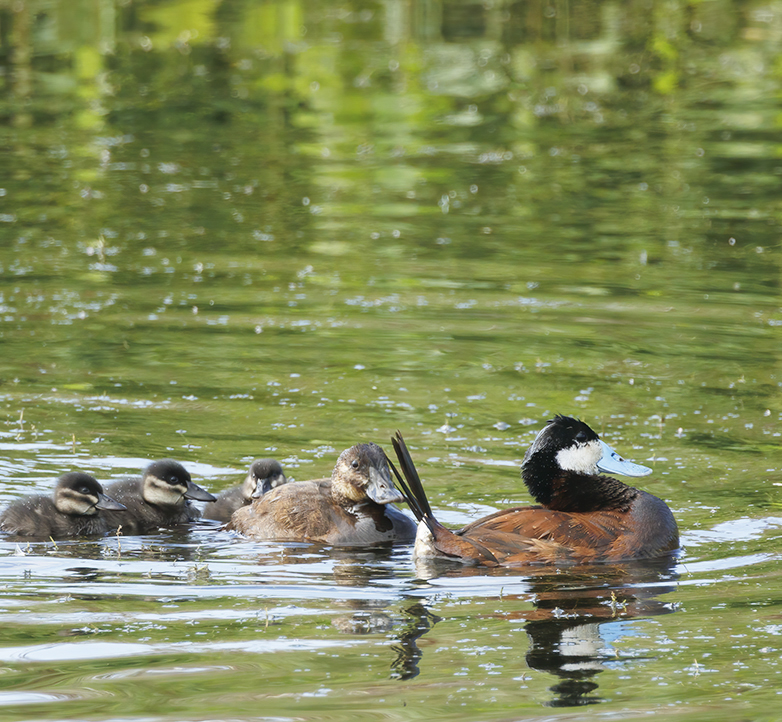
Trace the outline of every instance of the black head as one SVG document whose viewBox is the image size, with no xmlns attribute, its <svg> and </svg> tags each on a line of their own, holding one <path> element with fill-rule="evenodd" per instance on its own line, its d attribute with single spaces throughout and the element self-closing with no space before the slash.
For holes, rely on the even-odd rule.
<svg viewBox="0 0 782 722">
<path fill-rule="evenodd" d="M 216 497 L 192 482 L 189 472 L 179 463 L 170 459 L 164 459 L 151 463 L 144 472 L 143 481 L 143 497 L 148 503 L 158 506 L 176 506 L 185 503 L 185 499 L 193 499 L 205 501 L 214 501 Z"/>
<path fill-rule="evenodd" d="M 54 497 L 55 508 L 62 513 L 75 516 L 79 515 L 90 516 L 97 514 L 100 509 L 124 510 L 125 506 L 106 496 L 100 484 L 94 477 L 82 472 L 69 472 L 60 477 L 55 488 Z"/>
<path fill-rule="evenodd" d="M 562 490 L 561 485 L 565 480 L 582 486 L 587 478 L 598 478 L 601 471 L 636 476 L 646 475 L 652 471 L 648 468 L 624 460 L 610 447 L 599 439 L 598 435 L 585 423 L 572 417 L 558 415 L 541 430 L 525 455 L 522 465 L 522 477 L 530 492 L 539 504 L 549 505 L 555 493 Z M 560 489 L 555 488 L 555 482 L 560 482 Z M 575 487 L 571 486 L 572 494 Z"/>
<path fill-rule="evenodd" d="M 332 489 L 340 496 L 358 504 L 373 501 L 379 504 L 385 504 L 403 501 L 404 497 L 395 487 L 392 481 L 385 453 L 381 447 L 373 443 L 362 443 L 345 450 L 340 456 L 332 474 Z"/>
<path fill-rule="evenodd" d="M 541 453 L 555 456 L 564 449 L 571 449 L 576 450 L 583 447 L 589 443 L 599 441 L 598 435 L 585 423 L 572 417 L 557 415 L 540 431 L 525 455 L 524 464 L 533 455 Z"/>
</svg>

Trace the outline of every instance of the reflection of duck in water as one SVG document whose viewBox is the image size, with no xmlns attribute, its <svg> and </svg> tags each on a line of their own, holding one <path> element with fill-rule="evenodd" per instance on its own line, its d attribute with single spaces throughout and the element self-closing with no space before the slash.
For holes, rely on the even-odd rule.
<svg viewBox="0 0 782 722">
<path fill-rule="evenodd" d="M 251 504 L 254 498 L 258 498 L 262 496 L 273 488 L 286 483 L 287 479 L 279 462 L 274 459 L 258 459 L 253 462 L 243 483 L 221 493 L 213 504 L 209 504 L 203 512 L 204 518 L 228 522 L 235 511 L 244 506 Z"/>
<path fill-rule="evenodd" d="M 280 486 L 236 511 L 226 527 L 258 540 L 299 541 L 311 541 L 340 546 L 363 546 L 387 542 L 409 542 L 415 538 L 415 523 L 392 505 L 405 499 L 394 486 L 383 449 L 373 443 L 355 445 L 342 453 L 329 480 L 294 482 Z"/>
<path fill-rule="evenodd" d="M 612 564 L 581 565 L 555 570 L 550 567 L 527 567 L 523 578 L 517 577 L 518 571 L 503 567 L 439 565 L 439 575 L 434 587 L 439 595 L 448 590 L 450 577 L 456 580 L 456 589 L 465 589 L 464 577 L 482 577 L 479 583 L 484 587 L 494 582 L 501 593 L 488 603 L 491 610 L 483 619 L 505 620 L 508 624 L 504 635 L 492 624 L 494 642 L 502 651 L 495 661 L 524 678 L 528 669 L 554 675 L 555 682 L 550 688 L 554 698 L 543 704 L 554 707 L 579 706 L 603 702 L 598 691 L 600 672 L 615 664 L 631 664 L 639 657 L 622 655 L 614 645 L 620 638 L 633 636 L 635 620 L 671 613 L 677 608 L 659 597 L 676 589 L 676 559 L 669 557 Z M 421 656 L 428 646 L 415 644 L 415 655 L 408 650 L 407 657 L 417 673 L 418 667 L 425 668 L 427 656 Z M 503 594 L 505 579 L 513 585 L 520 584 L 523 590 L 516 594 Z M 427 633 L 425 620 L 422 616 L 416 640 Z M 521 628 L 526 633 L 527 647 L 518 632 Z M 441 637 L 448 638 L 448 630 L 443 630 Z M 475 626 L 486 626 L 475 620 Z M 483 602 L 492 597 L 481 596 Z"/>
<path fill-rule="evenodd" d="M 538 435 L 526 454 L 522 466 L 522 478 L 539 506 L 518 507 L 497 512 L 474 522 L 456 532 L 446 529 L 435 519 L 418 475 L 401 435 L 392 440 L 409 489 L 399 477 L 419 524 L 415 547 L 416 558 L 442 558 L 487 566 L 601 562 L 664 556 L 678 549 L 678 529 L 670 509 L 659 498 L 604 475 L 600 471 L 637 476 L 649 474 L 650 469 L 624 460 L 600 439 L 590 427 L 574 418 L 557 415 Z"/>
<path fill-rule="evenodd" d="M 110 531 L 115 531 L 120 527 L 123 534 L 144 534 L 163 528 L 200 519 L 201 513 L 189 500 L 214 501 L 216 497 L 191 481 L 190 473 L 179 463 L 169 458 L 151 463 L 140 477 L 123 479 L 108 485 L 107 491 L 128 508 L 121 515 L 111 511 L 106 515 Z"/>
<path fill-rule="evenodd" d="M 30 495 L 12 503 L 0 514 L 0 529 L 19 536 L 46 539 L 50 538 L 59 539 L 83 536 L 97 536 L 105 534 L 110 528 L 102 510 L 124 510 L 125 506 L 104 494 L 100 483 L 93 477 L 81 471 L 63 474 L 59 479 L 52 497 L 41 495 Z"/>
<path fill-rule="evenodd" d="M 611 646 L 611 641 L 627 633 L 627 619 L 660 615 L 674 612 L 676 608 L 656 597 L 675 590 L 675 560 L 670 557 L 661 559 L 575 568 L 565 573 L 536 575 L 530 578 L 535 607 L 532 612 L 506 615 L 506 618 L 527 619 L 524 629 L 530 642 L 525 660 L 530 668 L 555 675 L 560 680 L 549 689 L 556 695 L 547 705 L 554 707 L 579 706 L 603 702 L 596 694 L 599 685 L 597 675 L 606 669 L 606 662 L 617 662 L 622 660 Z"/>
<path fill-rule="evenodd" d="M 418 663 L 422 656 L 416 641 L 428 632 L 441 618 L 431 613 L 419 599 L 405 599 L 401 605 L 382 594 L 376 597 L 358 597 L 347 595 L 342 599 L 336 593 L 337 606 L 346 608 L 346 613 L 332 618 L 332 625 L 342 633 L 354 635 L 375 635 L 382 634 L 393 640 L 391 647 L 395 657 L 390 663 L 392 679 L 411 679 L 419 674 Z M 337 585 L 364 588 L 382 588 L 409 552 L 405 549 L 389 546 L 376 546 L 370 549 L 347 548 L 331 550 L 329 557 L 334 560 L 333 577 Z"/>
<path fill-rule="evenodd" d="M 441 621 L 441 617 L 429 611 L 425 605 L 416 600 L 404 606 L 402 610 L 407 617 L 401 629 L 397 634 L 396 642 L 392 648 L 396 654 L 396 659 L 391 663 L 392 677 L 401 680 L 407 680 L 416 677 L 420 672 L 419 663 L 423 656 L 423 653 L 417 644 L 418 640 L 430 631 L 434 625 Z"/>
</svg>

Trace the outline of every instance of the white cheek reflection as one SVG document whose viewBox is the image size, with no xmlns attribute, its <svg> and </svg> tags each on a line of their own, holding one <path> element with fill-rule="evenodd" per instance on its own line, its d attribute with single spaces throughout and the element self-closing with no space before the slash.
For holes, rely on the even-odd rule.
<svg viewBox="0 0 782 722">
<path fill-rule="evenodd" d="M 558 452 L 556 457 L 559 465 L 562 470 L 582 474 L 598 474 L 597 463 L 602 455 L 602 451 L 599 442 L 595 440 L 580 446 L 573 446 L 563 449 Z"/>
</svg>

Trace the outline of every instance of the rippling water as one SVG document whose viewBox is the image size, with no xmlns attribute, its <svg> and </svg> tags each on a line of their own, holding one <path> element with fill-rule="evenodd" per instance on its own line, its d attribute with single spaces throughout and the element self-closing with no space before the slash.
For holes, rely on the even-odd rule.
<svg viewBox="0 0 782 722">
<path fill-rule="evenodd" d="M 533 436 L 554 412 L 581 416 L 624 455 L 655 468 L 641 486 L 668 501 L 682 528 L 683 554 L 671 562 L 549 569 L 482 570 L 412 564 L 410 548 L 355 550 L 247 541 L 207 522 L 160 535 L 36 543 L 0 538 L 0 720 L 581 719 L 583 714 L 632 720 L 660 714 L 683 719 L 772 719 L 778 715 L 782 642 L 780 403 L 779 182 L 780 3 L 482 3 L 124 2 L 93 4 L 26 1 L 0 4 L 0 343 L 0 503 L 49 489 L 62 471 L 80 468 L 105 481 L 138 472 L 152 459 L 172 455 L 212 492 L 238 484 L 252 458 L 275 456 L 295 480 L 326 476 L 342 450 L 362 440 L 387 444 L 396 429 L 404 433 L 441 521 L 456 526 L 506 506 L 529 502 L 517 469 Z"/>
</svg>

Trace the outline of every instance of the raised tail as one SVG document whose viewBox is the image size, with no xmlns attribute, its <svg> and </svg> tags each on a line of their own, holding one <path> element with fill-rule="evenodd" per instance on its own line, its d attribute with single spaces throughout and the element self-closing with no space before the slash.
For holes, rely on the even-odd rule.
<svg viewBox="0 0 782 722">
<path fill-rule="evenodd" d="M 391 440 L 404 476 L 400 475 L 393 463 L 386 457 L 391 468 L 405 495 L 411 510 L 419 523 L 423 521 L 429 531 L 422 536 L 422 529 L 420 525 L 416 541 L 414 556 L 450 558 L 465 563 L 477 563 L 495 567 L 498 563 L 491 551 L 477 541 L 465 539 L 440 524 L 435 518 L 425 492 L 421 481 L 401 433 L 398 430 Z"/>
<path fill-rule="evenodd" d="M 404 479 L 388 457 L 389 465 L 393 471 L 405 495 L 411 510 L 418 521 L 425 521 L 429 527 L 431 522 L 435 521 L 432 510 L 427 498 L 421 481 L 401 433 L 398 430 L 391 440 L 398 460 L 404 475 Z"/>
</svg>

